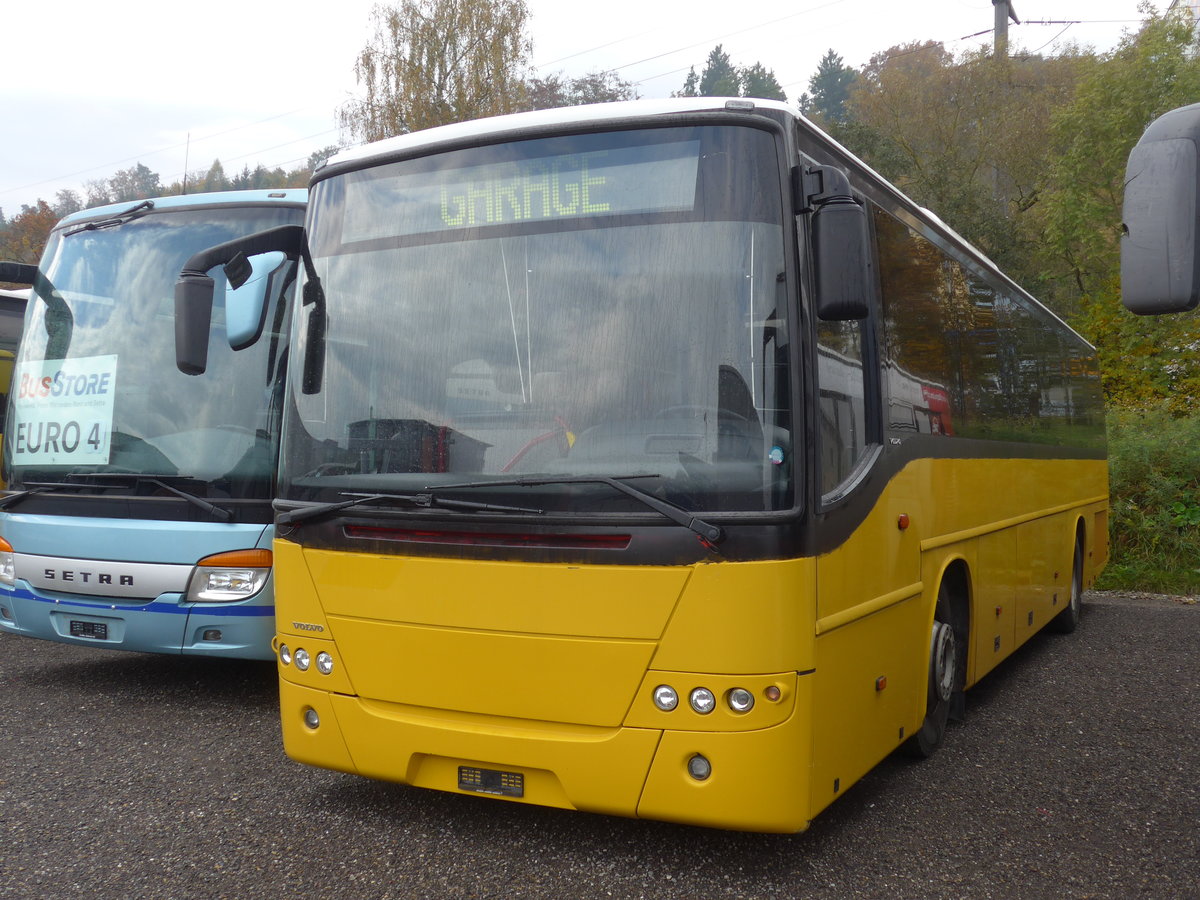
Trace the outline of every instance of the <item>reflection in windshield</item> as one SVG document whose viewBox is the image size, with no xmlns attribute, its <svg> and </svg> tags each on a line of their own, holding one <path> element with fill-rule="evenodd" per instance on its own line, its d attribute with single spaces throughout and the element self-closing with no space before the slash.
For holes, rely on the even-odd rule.
<svg viewBox="0 0 1200 900">
<path fill-rule="evenodd" d="M 251 348 L 234 354 L 225 336 L 224 279 L 217 276 L 209 370 L 204 377 L 190 377 L 177 371 L 174 358 L 174 282 L 183 263 L 199 249 L 265 228 L 298 222 L 304 211 L 285 207 L 245 207 L 225 209 L 172 209 L 150 212 L 116 227 L 54 235 L 44 258 L 43 277 L 32 298 L 29 322 L 17 361 L 16 396 L 23 375 L 27 386 L 62 372 L 63 380 L 83 373 L 95 383 L 114 388 L 102 401 L 112 405 L 95 411 L 101 400 L 92 401 L 92 419 L 104 427 L 89 431 L 86 396 L 79 401 L 84 422 L 77 440 L 82 446 L 93 436 L 95 453 L 77 457 L 82 466 L 47 453 L 48 441 L 61 436 L 32 425 L 6 443 L 5 450 L 16 481 L 58 481 L 81 472 L 126 472 L 189 477 L 206 483 L 209 496 L 270 497 L 277 446 L 287 308 L 274 292 L 263 339 Z M 69 343 L 62 339 L 64 316 L 71 322 Z M 101 430 L 112 443 L 103 445 L 93 435 Z"/>
<path fill-rule="evenodd" d="M 315 245 L 313 255 L 330 304 L 323 390 L 309 396 L 293 385 L 285 478 L 295 499 L 334 499 L 338 490 L 415 490 L 456 481 L 504 480 L 486 498 L 554 509 L 579 509 L 585 497 L 599 508 L 639 510 L 638 503 L 609 489 L 559 482 L 536 496 L 512 483 L 516 476 L 655 476 L 640 486 L 689 509 L 774 509 L 789 502 L 790 434 L 788 430 L 782 235 L 778 221 L 680 221 L 678 214 L 665 221 L 548 231 L 558 223 L 485 239 L 431 242 L 326 255 Z"/>
</svg>

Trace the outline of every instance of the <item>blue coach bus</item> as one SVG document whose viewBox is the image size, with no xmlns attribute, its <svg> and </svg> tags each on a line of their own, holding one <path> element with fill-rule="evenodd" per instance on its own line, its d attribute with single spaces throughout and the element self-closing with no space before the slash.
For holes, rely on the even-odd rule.
<svg viewBox="0 0 1200 900">
<path fill-rule="evenodd" d="M 39 267 L 5 264 L 6 277 L 33 285 L 8 400 L 3 459 L 7 490 L 0 500 L 0 631 L 55 641 L 137 651 L 269 659 L 274 628 L 271 555 L 272 512 L 294 267 L 282 254 L 255 257 L 254 272 L 229 279 L 217 270 L 206 368 L 202 375 L 182 374 L 175 366 L 174 282 L 182 265 L 199 250 L 262 230 L 302 223 L 308 194 L 303 189 L 199 194 L 104 206 L 69 215 L 54 227 Z"/>
</svg>

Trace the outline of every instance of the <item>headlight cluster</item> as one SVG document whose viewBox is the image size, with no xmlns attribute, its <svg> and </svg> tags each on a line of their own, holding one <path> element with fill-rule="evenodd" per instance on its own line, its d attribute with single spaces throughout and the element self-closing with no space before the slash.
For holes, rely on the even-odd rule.
<svg viewBox="0 0 1200 900">
<path fill-rule="evenodd" d="M 272 555 L 270 550 L 254 549 L 217 554 L 201 559 L 197 564 L 189 583 L 186 599 L 190 602 L 234 602 L 248 599 L 263 590 L 271 571 Z"/>
<path fill-rule="evenodd" d="M 303 648 L 297 648 L 293 651 L 287 644 L 279 644 L 278 654 L 281 664 L 285 666 L 294 665 L 297 670 L 304 671 L 314 668 L 322 675 L 330 675 L 334 668 L 334 660 L 331 654 L 325 651 L 318 652 L 314 660 L 308 651 Z"/>
<path fill-rule="evenodd" d="M 0 538 L 0 584 L 12 587 L 15 583 L 15 565 L 13 548 L 6 539 Z"/>
<path fill-rule="evenodd" d="M 689 705 L 693 711 L 701 715 L 708 715 L 716 709 L 718 701 L 713 691 L 705 687 L 698 687 L 691 690 L 688 696 Z M 725 692 L 724 699 L 729 709 L 735 713 L 745 713 L 754 707 L 755 699 L 751 691 L 738 687 Z M 679 701 L 679 694 L 672 686 L 663 684 L 655 688 L 653 694 L 653 702 L 658 709 L 664 712 L 669 712 L 677 708 Z"/>
</svg>

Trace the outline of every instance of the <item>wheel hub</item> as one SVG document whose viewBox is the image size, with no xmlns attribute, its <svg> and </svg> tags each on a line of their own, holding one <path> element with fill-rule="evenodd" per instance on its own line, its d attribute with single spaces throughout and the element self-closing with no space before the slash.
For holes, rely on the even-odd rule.
<svg viewBox="0 0 1200 900">
<path fill-rule="evenodd" d="M 931 657 L 931 677 L 934 688 L 941 701 L 949 701 L 953 693 L 956 664 L 956 648 L 953 630 L 949 624 L 935 621 L 932 634 Z"/>
</svg>

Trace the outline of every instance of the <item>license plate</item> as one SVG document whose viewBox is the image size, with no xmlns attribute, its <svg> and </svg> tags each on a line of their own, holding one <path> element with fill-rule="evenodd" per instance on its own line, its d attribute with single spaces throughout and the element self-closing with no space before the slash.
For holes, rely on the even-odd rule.
<svg viewBox="0 0 1200 900">
<path fill-rule="evenodd" d="M 519 773 L 460 766 L 458 771 L 459 788 L 462 790 L 508 797 L 523 797 L 523 775 Z"/>
<path fill-rule="evenodd" d="M 71 636 L 100 640 L 107 640 L 108 636 L 108 625 L 105 623 L 99 623 L 76 620 L 71 620 L 69 628 Z"/>
</svg>

